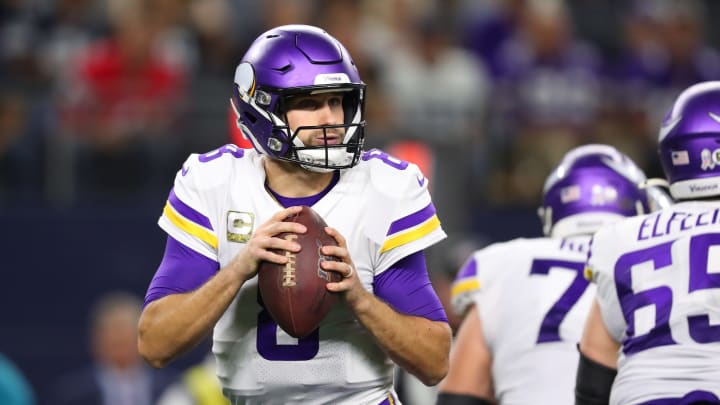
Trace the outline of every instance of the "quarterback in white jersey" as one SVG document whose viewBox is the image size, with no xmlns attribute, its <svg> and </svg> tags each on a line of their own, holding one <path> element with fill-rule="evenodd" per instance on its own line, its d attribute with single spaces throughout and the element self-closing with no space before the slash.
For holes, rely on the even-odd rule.
<svg viewBox="0 0 720 405">
<path fill-rule="evenodd" d="M 392 384 L 395 363 L 430 385 L 437 384 L 447 371 L 451 335 L 444 310 L 428 279 L 423 250 L 445 238 L 428 191 L 428 182 L 416 165 L 399 160 L 379 150 L 362 151 L 364 86 L 342 45 L 325 32 L 312 26 L 281 26 L 258 37 L 236 70 L 234 104 L 243 132 L 253 141 L 254 150 L 242 150 L 231 144 L 201 155 L 192 154 L 178 173 L 158 225 L 169 234 L 165 255 L 149 287 L 140 328 L 139 346 L 142 355 L 153 365 L 162 366 L 213 330 L 213 349 L 224 394 L 235 404 L 398 404 Z M 311 206 L 331 227 L 325 228 L 340 246 L 322 246 L 322 254 L 339 257 L 340 261 L 323 261 L 322 268 L 342 274 L 343 281 L 327 284 L 328 291 L 341 295 L 341 305 L 335 306 L 312 334 L 295 339 L 279 328 L 266 309 L 258 292 L 257 265 L 262 260 L 283 264 L 288 260 L 276 250 L 298 251 L 299 244 L 276 236 L 284 232 L 303 233 L 304 225 L 282 220 L 298 211 L 301 205 Z"/>
<path fill-rule="evenodd" d="M 577 398 L 582 405 L 608 400 L 612 404 L 719 404 L 720 400 L 720 204 L 720 171 L 714 167 L 720 138 L 720 120 L 712 116 L 720 104 L 720 82 L 709 82 L 692 86 L 680 95 L 667 116 L 660 133 L 660 157 L 673 197 L 682 201 L 659 212 L 626 220 L 599 230 L 594 237 L 587 265 L 588 275 L 597 286 L 597 298 L 591 310 L 580 347 L 586 362 L 580 364 L 579 372 L 603 382 Z M 713 201 L 693 201 L 709 198 Z"/>
<path fill-rule="evenodd" d="M 541 217 L 547 237 L 530 239 L 522 238 L 489 246 L 472 254 L 457 276 L 452 291 L 454 310 L 465 315 L 451 355 L 451 367 L 447 378 L 442 382 L 439 404 L 451 404 L 462 396 L 473 398 L 476 404 L 496 402 L 503 404 L 572 404 L 578 358 L 576 349 L 595 289 L 583 276 L 591 233 L 602 225 L 649 210 L 647 192 L 639 187 L 645 176 L 628 158 L 613 148 L 605 145 L 588 145 L 569 151 L 546 182 Z"/>
</svg>

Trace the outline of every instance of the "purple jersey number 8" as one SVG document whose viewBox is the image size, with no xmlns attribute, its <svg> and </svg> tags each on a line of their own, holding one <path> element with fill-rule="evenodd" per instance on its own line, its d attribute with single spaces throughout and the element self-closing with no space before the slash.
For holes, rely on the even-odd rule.
<svg viewBox="0 0 720 405">
<path fill-rule="evenodd" d="M 256 347 L 259 354 L 264 358 L 271 361 L 303 361 L 312 359 L 319 352 L 319 328 L 315 330 L 305 337 L 298 339 L 297 344 L 279 344 L 277 341 L 277 328 L 279 327 L 265 308 L 258 290 L 258 303 L 263 309 L 258 313 L 257 324 Z"/>
<path fill-rule="evenodd" d="M 672 336 L 669 321 L 673 300 L 673 291 L 668 285 L 637 292 L 632 291 L 632 267 L 645 262 L 651 262 L 655 271 L 673 264 L 671 248 L 675 240 L 621 256 L 617 261 L 614 272 L 617 292 L 627 326 L 627 337 L 623 343 L 623 351 L 627 354 L 635 353 L 658 346 L 676 344 Z M 688 293 L 695 291 L 720 287 L 720 274 L 708 274 L 709 247 L 720 246 L 720 234 L 714 233 L 692 236 L 689 243 L 689 284 Z M 720 325 L 710 326 L 709 316 L 706 314 L 687 316 L 690 337 L 698 343 L 720 342 Z M 655 326 L 646 334 L 636 337 L 633 313 L 637 310 L 648 305 L 655 306 Z"/>
</svg>

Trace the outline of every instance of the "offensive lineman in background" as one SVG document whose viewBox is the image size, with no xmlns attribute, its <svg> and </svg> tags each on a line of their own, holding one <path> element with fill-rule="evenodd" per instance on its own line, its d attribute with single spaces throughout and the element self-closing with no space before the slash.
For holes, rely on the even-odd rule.
<svg viewBox="0 0 720 405">
<path fill-rule="evenodd" d="M 292 25 L 274 28 L 256 38 L 236 69 L 232 101 L 243 133 L 252 141 L 255 150 L 243 150 L 231 144 L 202 155 L 191 155 L 178 173 L 159 224 L 169 234 L 165 254 L 146 295 L 146 305 L 141 318 L 138 344 L 142 355 L 154 366 L 163 366 L 194 345 L 213 329 L 213 350 L 223 391 L 232 404 L 396 404 L 397 398 L 392 385 L 395 363 L 429 385 L 437 384 L 447 373 L 451 332 L 441 303 L 430 284 L 423 250 L 445 238 L 428 191 L 428 182 L 417 167 L 378 150 L 363 151 L 365 87 L 347 50 L 327 32 L 312 26 Z M 345 279 L 327 285 L 328 290 L 341 296 L 341 305 L 335 306 L 313 333 L 297 340 L 281 330 L 264 308 L 257 284 L 258 263 L 264 260 L 284 265 L 289 259 L 276 250 L 299 251 L 298 243 L 278 237 L 283 232 L 304 233 L 304 225 L 282 220 L 298 212 L 301 205 L 310 206 L 333 227 L 325 228 L 340 246 L 320 246 L 322 255 L 338 257 L 341 261 L 322 261 L 323 270 L 339 272 Z"/>
<path fill-rule="evenodd" d="M 487 247 L 473 253 L 456 277 L 452 292 L 454 309 L 464 316 L 452 350 L 449 374 L 440 386 L 438 404 L 484 405 L 497 402 L 503 404 L 572 404 L 578 354 L 576 347 L 595 289 L 582 277 L 591 234 L 603 225 L 631 216 L 647 212 L 668 198 L 658 189 L 644 189 L 641 185 L 645 180 L 644 174 L 630 159 L 612 147 L 605 145 L 587 145 L 570 150 L 545 182 L 543 204 L 539 211 L 545 237 L 529 239 L 521 238 Z"/>
<path fill-rule="evenodd" d="M 681 404 L 720 404 L 720 384 L 720 81 L 695 84 L 680 94 L 666 116 L 659 133 L 659 156 L 673 197 L 678 203 L 659 212 L 630 219 L 602 229 L 595 234 L 587 265 L 588 275 L 597 286 L 597 295 L 590 312 L 581 341 L 576 392 L 578 404 Z"/>
</svg>

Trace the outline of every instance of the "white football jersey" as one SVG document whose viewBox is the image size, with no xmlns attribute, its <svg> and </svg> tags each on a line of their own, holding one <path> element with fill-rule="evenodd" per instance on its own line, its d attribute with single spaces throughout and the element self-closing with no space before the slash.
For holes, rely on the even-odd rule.
<svg viewBox="0 0 720 405">
<path fill-rule="evenodd" d="M 648 215 L 632 218 L 602 229 L 594 235 L 588 265 L 588 275 L 597 285 L 597 294 L 604 322 L 612 337 L 622 344 L 618 359 L 618 373 L 613 384 L 610 403 L 615 404 L 632 404 L 654 399 L 679 398 L 692 391 L 700 390 L 709 391 L 720 397 L 720 204 L 705 202 L 684 202 Z"/>
<path fill-rule="evenodd" d="M 321 324 L 317 332 L 301 339 L 291 337 L 278 327 L 259 302 L 256 277 L 245 283 L 215 327 L 213 335 L 213 351 L 216 355 L 218 374 L 227 395 L 237 404 L 378 404 L 392 393 L 393 364 L 345 306 L 339 306 L 331 311 Z M 433 245 L 445 237 L 428 192 L 428 182 L 416 166 L 396 159 L 379 150 L 366 151 L 357 167 L 342 171 L 338 183 L 312 208 L 345 237 L 360 280 L 367 290 L 373 291 L 373 278 L 404 257 Z M 191 155 L 177 174 L 174 186 L 159 222 L 160 226 L 171 236 L 195 251 L 226 266 L 238 253 L 257 227 L 283 208 L 266 189 L 262 157 L 253 150 L 241 150 L 231 144 L 203 155 Z"/>
<path fill-rule="evenodd" d="M 492 373 L 496 399 L 502 404 L 573 404 L 575 379 L 579 355 L 576 346 L 580 339 L 585 320 L 594 294 L 594 288 L 582 275 L 588 249 L 589 235 L 564 239 L 542 238 L 514 240 L 489 246 L 474 253 L 460 271 L 453 286 L 453 308 L 462 315 L 470 305 L 476 304 L 481 320 L 485 341 L 492 354 Z"/>
</svg>

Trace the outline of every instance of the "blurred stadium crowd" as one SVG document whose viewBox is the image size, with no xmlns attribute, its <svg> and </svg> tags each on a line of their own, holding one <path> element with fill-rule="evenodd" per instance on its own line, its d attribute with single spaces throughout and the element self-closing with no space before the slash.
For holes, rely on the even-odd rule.
<svg viewBox="0 0 720 405">
<path fill-rule="evenodd" d="M 321 26 L 349 48 L 367 85 L 368 147 L 379 147 L 420 164 L 431 179 L 433 198 L 448 233 L 477 233 L 478 213 L 500 207 L 536 208 L 545 178 L 567 150 L 591 142 L 612 144 L 639 164 L 651 178 L 662 174 L 655 153 L 657 124 L 677 93 L 694 82 L 720 79 L 720 27 L 711 23 L 720 17 L 720 3 L 707 0 L 566 0 L 0 0 L 0 207 L 6 213 L 28 204 L 56 209 L 96 204 L 153 202 L 148 224 L 153 225 L 178 169 L 189 153 L 202 153 L 232 141 L 235 129 L 228 107 L 234 69 L 252 39 L 267 28 L 288 23 L 306 23 Z M 472 249 L 458 243 L 452 266 Z M 138 270 L 147 275 L 136 285 L 144 285 L 154 270 L 152 266 Z"/>
<path fill-rule="evenodd" d="M 252 37 L 270 26 L 298 22 L 320 25 L 349 47 L 369 87 L 368 116 L 370 146 L 386 147 L 401 140 L 419 141 L 430 147 L 429 175 L 435 175 L 436 197 L 465 200 L 463 211 L 481 204 L 536 204 L 542 181 L 551 166 L 570 147 L 591 141 L 614 144 L 652 173 L 658 173 L 653 152 L 657 118 L 680 89 L 692 83 L 720 77 L 720 55 L 717 29 L 709 23 L 720 9 L 713 1 L 622 1 L 496 0 L 468 1 L 396 0 L 392 1 L 314 0 L 232 1 L 228 0 L 3 0 L 0 7 L 0 201 L 9 204 L 27 199 L 41 199 L 54 204 L 71 204 L 86 198 L 131 198 L 147 192 L 166 193 L 171 177 L 189 152 L 204 152 L 227 142 L 232 123 L 226 112 L 233 70 Z"/>
</svg>

